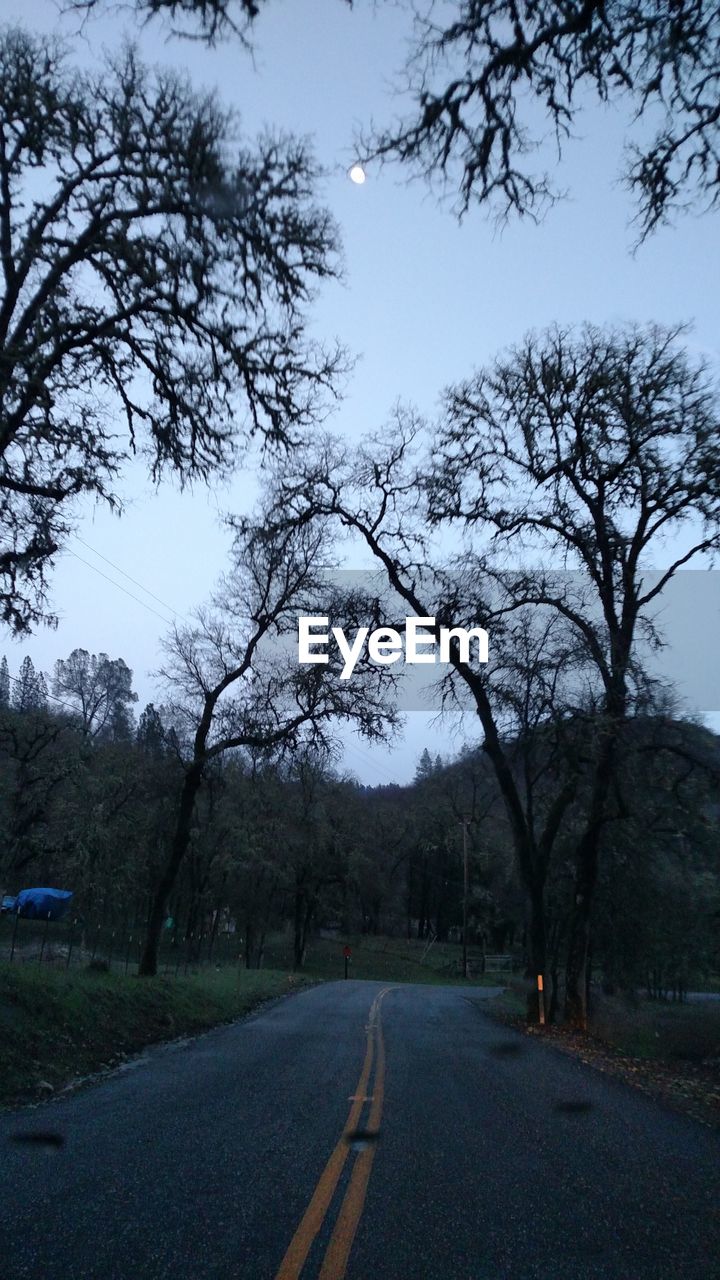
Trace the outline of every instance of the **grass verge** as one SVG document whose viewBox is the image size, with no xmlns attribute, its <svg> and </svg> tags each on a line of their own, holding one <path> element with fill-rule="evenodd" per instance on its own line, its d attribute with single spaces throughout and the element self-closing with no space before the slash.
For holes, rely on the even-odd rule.
<svg viewBox="0 0 720 1280">
<path fill-rule="evenodd" d="M 85 970 L 58 971 L 51 968 L 0 964 L 0 1104 L 10 1105 L 51 1095 L 75 1079 L 115 1064 L 148 1045 L 186 1034 L 197 1033 L 241 1016 L 263 1001 L 310 984 L 307 978 L 276 971 L 210 970 L 186 977 L 147 979 Z"/>
<path fill-rule="evenodd" d="M 480 952 L 475 948 L 471 949 L 469 959 L 470 976 L 466 981 L 460 973 L 461 950 L 458 944 L 436 943 L 429 947 L 424 940 L 358 935 L 336 939 L 313 938 L 308 947 L 304 969 L 305 973 L 326 980 L 342 979 L 344 975 L 343 944 L 349 942 L 352 953 L 349 968 L 349 978 L 387 982 L 404 982 L 428 984 L 479 985 L 503 986 L 508 975 L 480 974 Z M 286 940 L 275 938 L 269 941 L 265 952 L 266 963 L 276 968 L 290 968 L 292 964 L 292 951 Z"/>
</svg>

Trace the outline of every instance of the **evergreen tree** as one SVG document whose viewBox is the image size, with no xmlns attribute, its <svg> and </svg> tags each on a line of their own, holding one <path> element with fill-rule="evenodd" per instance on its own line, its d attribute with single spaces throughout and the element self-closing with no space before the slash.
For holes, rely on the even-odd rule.
<svg viewBox="0 0 720 1280">
<path fill-rule="evenodd" d="M 46 680 L 44 675 L 41 671 L 37 676 L 35 690 L 35 706 L 46 711 L 48 702 L 48 692 Z"/>
<path fill-rule="evenodd" d="M 162 718 L 152 703 L 148 703 L 140 716 L 136 736 L 136 740 L 139 747 L 144 753 L 157 757 L 165 754 L 165 731 Z"/>
<path fill-rule="evenodd" d="M 46 706 L 47 698 L 47 691 L 42 673 L 37 673 L 29 655 L 23 659 L 13 693 L 12 704 L 15 709 L 21 712 L 31 711 Z"/>
<path fill-rule="evenodd" d="M 416 768 L 414 780 L 417 783 L 425 780 L 432 775 L 434 768 L 432 759 L 428 749 L 425 747 Z"/>
<path fill-rule="evenodd" d="M 6 657 L 4 655 L 0 661 L 0 709 L 9 707 L 10 703 L 10 676 Z"/>
</svg>

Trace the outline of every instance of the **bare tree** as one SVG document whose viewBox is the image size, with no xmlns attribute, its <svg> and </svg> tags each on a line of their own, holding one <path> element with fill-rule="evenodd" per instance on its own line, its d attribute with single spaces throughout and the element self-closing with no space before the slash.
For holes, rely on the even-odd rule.
<svg viewBox="0 0 720 1280">
<path fill-rule="evenodd" d="M 536 217 L 560 194 L 549 172 L 535 169 L 535 158 L 543 143 L 553 151 L 553 168 L 567 138 L 571 137 L 590 96 L 602 103 L 626 104 L 640 140 L 628 135 L 623 178 L 637 200 L 637 218 L 641 238 L 685 207 L 717 207 L 720 197 L 720 16 L 715 0 L 623 0 L 609 5 L 601 0 L 519 0 L 456 0 L 440 10 L 431 2 L 416 7 L 415 30 L 399 94 L 411 100 L 412 108 L 387 128 L 377 130 L 361 143 L 364 158 L 396 159 L 408 165 L 413 173 L 443 180 L 456 194 L 460 215 L 475 201 L 496 208 L 501 216 L 511 212 Z"/>
<path fill-rule="evenodd" d="M 131 47 L 94 75 L 70 67 L 59 44 L 11 28 L 0 35 L 0 617 L 20 632 L 46 613 L 46 568 L 71 527 L 74 500 L 86 493 L 119 505 L 114 487 L 122 462 L 141 452 L 154 479 L 171 469 L 182 478 L 204 478 L 236 461 L 240 443 L 253 433 L 272 445 L 289 446 L 317 417 L 343 363 L 340 351 L 327 352 L 305 337 L 305 312 L 315 282 L 338 272 L 337 237 L 331 218 L 315 203 L 316 168 L 304 141 L 266 134 L 252 147 L 238 138 L 236 121 L 211 95 L 197 96 L 183 76 L 144 68 Z"/>
<path fill-rule="evenodd" d="M 310 741 L 316 745 L 330 740 L 333 723 L 350 720 L 368 738 L 381 738 L 391 732 L 397 719 L 392 700 L 393 676 L 388 670 L 367 664 L 348 682 L 338 680 L 343 661 L 334 659 L 325 666 L 300 666 L 297 660 L 297 618 L 304 613 L 346 617 L 359 603 L 338 598 L 327 577 L 331 564 L 326 555 L 327 529 L 322 519 L 272 530 L 263 515 L 257 522 L 237 521 L 234 566 L 215 594 L 211 609 L 200 613 L 195 626 L 176 628 L 167 644 L 168 662 L 162 673 L 174 695 L 169 709 L 185 771 L 170 852 L 154 894 L 140 973 L 151 976 L 156 972 L 159 941 L 168 900 L 189 842 L 196 799 L 208 764 L 225 753 L 243 748 L 270 754 Z"/>
<path fill-rule="evenodd" d="M 250 43 L 253 25 L 267 4 L 267 0 L 124 0 L 64 0 L 60 0 L 64 11 L 86 15 L 103 8 L 133 8 L 141 20 L 147 21 L 152 18 L 164 18 L 170 22 L 173 34 L 187 38 L 195 38 L 213 46 L 219 38 L 235 36 L 247 47 Z M 354 0 L 341 0 L 351 8 Z"/>
<path fill-rule="evenodd" d="M 415 445 L 420 426 L 413 416 L 400 410 L 390 430 L 353 453 L 330 441 L 288 462 L 273 519 L 280 528 L 286 520 L 310 522 L 323 514 L 356 536 L 383 569 L 390 592 L 380 604 L 383 618 L 400 626 L 399 611 L 409 609 L 416 617 L 435 618 L 434 628 L 485 625 L 492 638 L 489 666 L 478 665 L 474 654 L 464 657 L 455 641 L 451 647 L 449 672 L 438 691 L 445 707 L 470 704 L 480 720 L 484 736 L 483 749 L 492 764 L 508 817 L 517 866 L 528 901 L 528 969 L 534 975 L 546 973 L 546 949 L 544 894 L 550 858 L 556 837 L 575 794 L 576 774 L 564 771 L 563 711 L 579 697 L 574 654 L 564 627 L 543 622 L 538 630 L 528 612 L 520 616 L 513 608 L 515 597 L 504 576 L 492 571 L 484 555 L 463 554 L 441 568 L 431 550 L 426 462 L 419 469 Z M 529 999 L 529 1016 L 538 1017 L 535 993 Z M 525 742 L 524 754 L 516 748 L 519 738 Z"/>
<path fill-rule="evenodd" d="M 536 218 L 561 195 L 549 171 L 532 164 L 539 150 L 553 150 L 552 168 L 579 121 L 591 95 L 601 104 L 626 104 L 631 121 L 621 174 L 636 200 L 640 240 L 680 210 L 717 207 L 720 197 L 720 14 L 714 0 L 625 0 L 609 5 L 602 0 L 520 0 L 452 0 L 441 7 L 433 0 L 407 5 L 413 23 L 406 63 L 399 76 L 398 92 L 412 107 L 389 126 L 373 128 L 357 141 L 362 160 L 398 160 L 412 172 L 455 192 L 460 216 L 475 202 L 494 208 L 502 218 L 511 212 Z M 253 25 L 268 0 L 132 0 L 139 17 L 167 17 L 175 34 L 194 36 L 211 44 L 229 34 L 249 45 Z M 65 8 L 86 13 L 101 7 L 105 0 L 65 0 Z"/>
<path fill-rule="evenodd" d="M 653 619 L 653 604 L 679 569 L 716 550 L 720 541 L 720 474 L 717 451 L 720 406 L 713 378 L 702 361 L 692 361 L 680 342 L 681 331 L 654 326 L 599 329 L 586 325 L 579 333 L 555 329 L 540 337 L 532 336 L 489 369 L 447 392 L 430 483 L 430 510 L 436 523 L 457 522 L 482 537 L 500 562 L 517 564 L 520 571 L 511 578 L 511 609 L 548 608 L 570 624 L 588 666 L 595 672 L 596 724 L 600 731 L 590 796 L 576 853 L 575 899 L 566 976 L 566 1020 L 580 1028 L 586 1027 L 586 965 L 602 831 L 607 819 L 623 724 L 634 709 L 647 707 L 647 685 L 640 660 L 641 646 L 659 642 Z M 668 565 L 654 580 L 647 573 L 656 556 Z M 520 556 L 536 568 L 521 567 Z"/>
</svg>

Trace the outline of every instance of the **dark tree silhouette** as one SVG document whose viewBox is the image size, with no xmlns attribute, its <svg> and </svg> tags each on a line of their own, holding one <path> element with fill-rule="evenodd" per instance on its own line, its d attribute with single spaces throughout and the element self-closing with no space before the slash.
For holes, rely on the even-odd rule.
<svg viewBox="0 0 720 1280">
<path fill-rule="evenodd" d="M 512 212 L 536 217 L 559 193 L 549 172 L 536 171 L 534 159 L 542 142 L 551 143 L 553 168 L 564 141 L 571 136 L 591 95 L 601 103 L 626 104 L 638 131 L 638 142 L 629 134 L 623 177 L 637 200 L 637 219 L 641 239 L 685 206 L 717 206 L 720 197 L 720 12 L 714 0 L 622 0 L 608 5 L 601 0 L 520 0 L 457 0 L 439 13 L 431 3 L 419 7 L 400 94 L 412 100 L 412 109 L 389 127 L 376 130 L 362 144 L 363 157 L 395 159 L 408 164 L 412 173 L 444 180 L 456 196 L 460 215 L 474 202 L 491 205 L 502 215 Z"/>
<path fill-rule="evenodd" d="M 565 625 L 534 625 L 531 611 L 516 613 L 512 584 L 493 572 L 483 556 L 465 550 L 448 565 L 437 565 L 428 524 L 428 462 L 415 449 L 419 425 L 412 414 L 399 410 L 389 430 L 354 451 L 329 439 L 288 461 L 273 518 L 277 523 L 334 519 L 339 526 L 357 536 L 382 568 L 390 592 L 382 603 L 383 625 L 398 625 L 407 608 L 417 617 L 434 618 L 436 635 L 440 625 L 472 627 L 482 622 L 493 639 L 489 666 L 479 665 L 473 653 L 464 657 L 455 641 L 451 647 L 448 674 L 439 687 L 442 706 L 473 707 L 484 732 L 483 751 L 492 765 L 506 812 L 518 870 L 526 896 L 528 923 L 528 970 L 533 976 L 546 973 L 545 887 L 552 852 L 561 824 L 575 796 L 576 777 L 557 766 L 566 749 L 561 727 L 571 694 L 559 672 L 572 674 L 575 656 L 568 646 Z M 528 1002 L 528 1015 L 537 1019 L 537 999 L 534 988 Z M 524 758 L 516 752 L 516 740 L 528 743 Z M 553 779 L 552 789 L 545 785 L 547 774 Z M 539 783 L 543 782 L 545 796 L 539 797 Z"/>
<path fill-rule="evenodd" d="M 222 37 L 231 36 L 238 38 L 245 45 L 249 44 L 251 29 L 256 19 L 267 6 L 268 0 L 129 0 L 140 19 L 164 18 L 169 21 L 174 34 L 189 38 L 195 38 L 211 45 Z M 63 10 L 86 14 L 102 8 L 111 8 L 114 0 L 61 0 Z M 352 6 L 354 0 L 342 0 L 347 6 Z"/>
<path fill-rule="evenodd" d="M 547 169 L 535 169 L 532 159 L 546 143 L 553 149 L 552 168 L 578 124 L 590 95 L 600 103 L 626 104 L 631 118 L 622 175 L 635 198 L 640 240 L 686 207 L 717 207 L 720 197 L 720 13 L 714 0 L 623 0 L 609 5 L 602 0 L 455 0 L 439 9 L 432 0 L 407 6 L 414 16 L 408 55 L 397 92 L 413 106 L 389 126 L 373 128 L 358 140 L 362 160 L 400 160 L 416 175 L 435 180 L 457 195 L 457 212 L 462 216 L 474 202 L 491 206 L 503 217 L 512 212 L 537 218 L 561 194 Z M 175 33 L 212 43 L 230 34 L 249 44 L 252 27 L 268 0 L 133 0 L 140 18 L 167 17 Z M 106 0 L 65 0 L 65 9 L 87 12 L 102 7 Z M 646 120 L 656 127 L 649 138 Z"/>
<path fill-rule="evenodd" d="M 305 144 L 287 136 L 263 135 L 253 147 L 236 140 L 236 122 L 212 96 L 197 96 L 178 74 L 147 71 L 131 48 L 93 75 L 71 68 L 54 42 L 11 28 L 0 37 L 0 618 L 22 632 L 46 610 L 46 568 L 71 526 L 73 499 L 88 493 L 115 503 L 114 484 L 123 460 L 139 451 L 155 480 L 170 469 L 182 478 L 203 477 L 233 464 L 239 442 L 251 432 L 274 445 L 287 446 L 314 420 L 342 362 L 341 352 L 326 352 L 305 337 L 305 310 L 315 282 L 338 271 L 336 231 L 329 215 L 314 202 L 316 170 Z"/>
<path fill-rule="evenodd" d="M 153 703 L 148 703 L 139 717 L 136 733 L 136 743 L 142 753 L 155 758 L 162 758 L 168 750 L 164 725 L 161 714 L 155 707 Z"/>
<path fill-rule="evenodd" d="M 623 723 L 635 709 L 643 710 L 647 692 L 638 657 L 638 641 L 654 642 L 653 604 L 677 571 L 720 546 L 720 471 L 717 452 L 720 406 L 713 377 L 702 361 L 691 361 L 680 340 L 681 331 L 654 326 L 600 329 L 587 325 L 579 332 L 552 331 L 540 337 L 532 336 L 488 370 L 447 392 L 430 482 L 430 511 L 435 522 L 456 521 L 488 538 L 494 554 L 519 567 L 510 581 L 517 609 L 533 606 L 552 610 L 569 623 L 600 683 L 596 709 L 600 731 L 593 783 L 576 855 L 575 901 L 566 978 L 566 1019 L 582 1029 L 586 1024 L 586 964 L 602 834 L 607 818 Z M 678 547 L 654 581 L 647 573 L 656 556 L 667 559 L 667 538 Z M 564 565 L 566 572 L 547 571 L 544 566 Z M 525 569 L 519 557 L 539 568 Z"/>
<path fill-rule="evenodd" d="M 720 411 L 712 378 L 703 363 L 690 360 L 677 331 L 655 326 L 602 330 L 587 326 L 578 334 L 556 330 L 528 341 L 489 370 L 448 391 L 429 459 L 412 460 L 412 441 L 420 425 L 402 410 L 386 443 L 376 440 L 353 456 L 329 443 L 290 463 L 276 519 L 331 516 L 360 537 L 384 569 L 391 589 L 413 612 L 453 626 L 483 623 L 491 635 L 492 663 L 485 669 L 451 654 L 451 697 L 460 686 L 471 696 L 484 732 L 483 749 L 492 763 L 508 816 L 518 868 L 530 902 L 530 954 L 535 972 L 544 972 L 546 957 L 544 895 L 551 852 L 576 793 L 577 775 L 557 767 L 540 808 L 532 778 L 547 771 L 547 757 L 536 753 L 543 730 L 590 713 L 593 723 L 585 742 L 553 734 L 547 741 L 592 774 L 577 838 L 574 905 L 566 978 L 566 1018 L 579 1027 L 586 1026 L 586 969 L 593 897 L 623 725 L 630 714 L 648 707 L 648 683 L 638 655 L 638 640 L 654 643 L 653 604 L 677 570 L 720 546 L 720 475 L 716 449 Z M 427 522 L 440 526 L 464 525 L 469 545 L 448 569 L 434 566 Z M 682 547 L 656 579 L 647 579 L 648 563 L 679 533 Z M 535 759 L 526 770 L 512 743 L 527 737 Z M 560 623 L 544 635 L 542 618 Z M 565 675 L 559 685 L 552 680 L 559 663 Z"/>
<path fill-rule="evenodd" d="M 36 711 L 47 707 L 47 691 L 45 679 L 42 672 L 36 672 L 30 656 L 25 656 L 21 665 L 18 677 L 14 683 L 12 698 L 12 705 L 14 709 L 23 712 Z"/>
<path fill-rule="evenodd" d="M 0 661 L 0 709 L 9 707 L 11 699 L 10 688 L 10 679 L 9 670 L 6 657 L 4 655 Z"/>
<path fill-rule="evenodd" d="M 130 705 L 137 701 L 137 694 L 132 691 L 132 673 L 122 658 L 110 659 L 107 654 L 92 655 L 83 649 L 74 649 L 67 659 L 56 660 L 52 694 L 76 709 L 84 736 L 96 736 L 109 729 L 117 718 L 128 714 Z"/>
<path fill-rule="evenodd" d="M 347 619 L 355 600 L 341 597 L 328 585 L 327 532 L 322 521 L 272 529 L 264 512 L 257 520 L 237 519 L 233 566 L 214 595 L 211 609 L 199 612 L 195 626 L 176 627 L 166 646 L 168 661 L 163 673 L 174 698 L 165 712 L 173 719 L 184 775 L 169 851 L 153 896 L 140 973 L 149 977 L 156 973 L 159 942 L 169 898 L 188 847 L 197 798 L 208 766 L 229 752 L 245 749 L 268 755 L 311 741 L 316 748 L 330 739 L 332 723 L 351 722 L 369 739 L 381 739 L 391 733 L 397 717 L 385 691 L 394 687 L 393 673 L 366 663 L 347 683 L 338 679 L 343 663 L 339 657 L 325 666 L 300 666 L 296 655 L 298 615 L 323 613 Z"/>
</svg>

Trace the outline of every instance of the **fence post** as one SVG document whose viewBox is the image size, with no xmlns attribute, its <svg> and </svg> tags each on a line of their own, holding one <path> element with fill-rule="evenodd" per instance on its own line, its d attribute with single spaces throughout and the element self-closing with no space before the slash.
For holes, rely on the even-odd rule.
<svg viewBox="0 0 720 1280">
<path fill-rule="evenodd" d="M 543 986 L 543 975 L 538 973 L 537 978 L 538 997 L 539 1017 L 539 1021 L 540 1025 L 545 1025 L 545 1020 L 544 993 Z"/>
<path fill-rule="evenodd" d="M 66 963 L 66 970 L 70 967 L 74 938 L 74 931 L 76 922 L 74 919 L 71 924 L 67 958 Z"/>
<path fill-rule="evenodd" d="M 39 964 L 42 964 L 49 925 L 50 917 L 50 913 L 48 911 L 43 934 L 39 959 Z"/>
<path fill-rule="evenodd" d="M 18 912 L 16 910 L 12 937 L 10 959 L 10 963 L 13 963 L 17 931 L 18 930 L 19 916 Z"/>
</svg>

